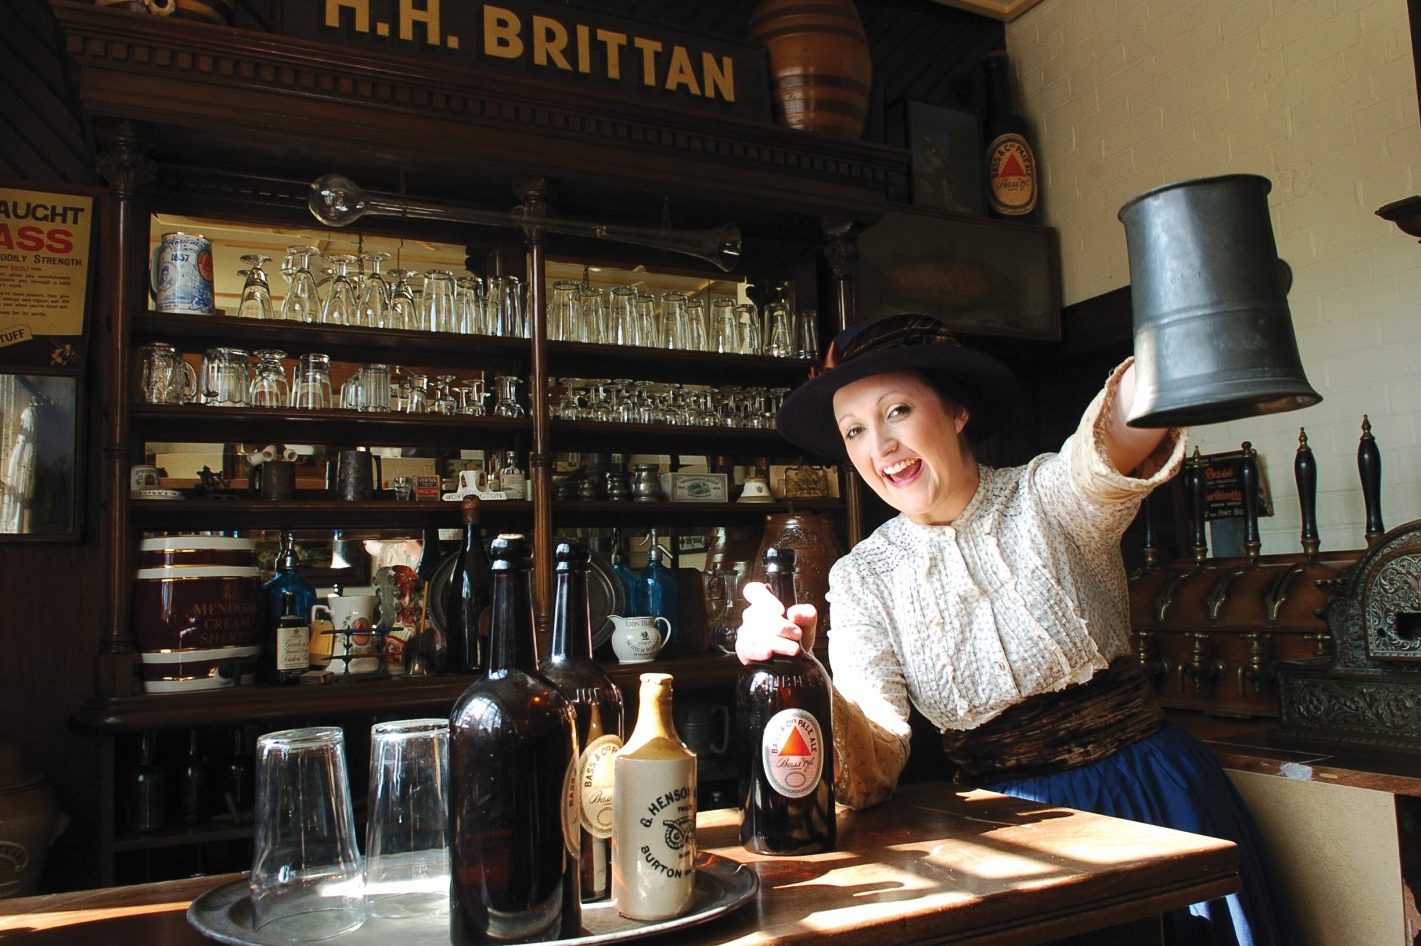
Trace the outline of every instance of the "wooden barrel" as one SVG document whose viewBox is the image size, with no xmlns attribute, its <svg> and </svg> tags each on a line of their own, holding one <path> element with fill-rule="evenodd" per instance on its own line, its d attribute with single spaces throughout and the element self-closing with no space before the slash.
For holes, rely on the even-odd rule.
<svg viewBox="0 0 1421 946">
<path fill-rule="evenodd" d="M 749 39 L 767 49 L 776 119 L 789 127 L 827 135 L 858 139 L 863 133 L 870 94 L 871 58 L 866 35 L 852 0 L 762 0 L 751 13 Z"/>
<path fill-rule="evenodd" d="M 144 690 L 148 692 L 177 692 L 225 687 L 254 681 L 259 650 L 262 610 L 260 577 L 251 540 L 221 536 L 171 536 L 145 539 L 141 543 L 133 599 L 133 630 L 140 652 Z"/>
</svg>

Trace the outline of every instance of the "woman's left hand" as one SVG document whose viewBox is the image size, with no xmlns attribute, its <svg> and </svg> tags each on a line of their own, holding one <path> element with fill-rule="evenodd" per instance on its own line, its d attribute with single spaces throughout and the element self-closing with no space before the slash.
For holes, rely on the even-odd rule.
<svg viewBox="0 0 1421 946">
<path fill-rule="evenodd" d="M 1129 426 L 1127 420 L 1133 408 L 1136 390 L 1135 365 L 1131 362 L 1119 376 L 1112 410 L 1106 418 L 1103 434 L 1104 446 L 1107 454 L 1112 463 L 1121 474 L 1128 476 L 1159 447 L 1167 432 L 1167 428 L 1138 428 Z"/>
<path fill-rule="evenodd" d="M 817 621 L 817 610 L 811 604 L 794 604 L 787 609 L 763 582 L 747 582 L 742 593 L 748 605 L 743 614 L 736 638 L 736 653 L 742 663 L 766 660 L 775 655 L 793 656 L 803 649 L 812 649 Z"/>
</svg>

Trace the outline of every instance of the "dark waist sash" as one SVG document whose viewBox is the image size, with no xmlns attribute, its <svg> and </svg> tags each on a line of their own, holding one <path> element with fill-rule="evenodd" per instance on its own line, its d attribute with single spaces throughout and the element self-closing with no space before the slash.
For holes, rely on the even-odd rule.
<svg viewBox="0 0 1421 946">
<path fill-rule="evenodd" d="M 1122 656 L 1087 681 L 1055 692 L 1028 698 L 973 730 L 943 732 L 943 747 L 948 758 L 959 767 L 955 781 L 972 786 L 1042 776 L 1089 764 L 1160 730 L 1165 721 L 1136 658 Z"/>
</svg>

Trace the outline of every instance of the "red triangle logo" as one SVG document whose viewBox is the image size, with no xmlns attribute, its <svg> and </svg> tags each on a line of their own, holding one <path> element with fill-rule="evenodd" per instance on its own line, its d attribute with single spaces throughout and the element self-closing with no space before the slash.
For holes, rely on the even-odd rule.
<svg viewBox="0 0 1421 946">
<path fill-rule="evenodd" d="M 1026 177 L 1026 172 L 1017 154 L 1009 152 L 1000 168 L 999 176 L 1004 177 Z"/>
<path fill-rule="evenodd" d="M 791 728 L 789 733 L 782 746 L 779 753 L 780 756 L 811 756 L 812 752 L 797 728 Z"/>
</svg>

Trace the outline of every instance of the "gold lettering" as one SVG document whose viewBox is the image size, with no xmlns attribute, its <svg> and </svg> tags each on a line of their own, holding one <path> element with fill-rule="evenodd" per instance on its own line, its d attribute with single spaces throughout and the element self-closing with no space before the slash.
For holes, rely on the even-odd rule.
<svg viewBox="0 0 1421 946">
<path fill-rule="evenodd" d="M 620 66 L 622 49 L 626 46 L 628 38 L 627 34 L 602 29 L 598 29 L 595 36 L 599 42 L 603 43 L 607 51 L 607 78 L 617 80 L 621 78 L 621 71 Z"/>
<path fill-rule="evenodd" d="M 733 59 L 729 56 L 722 56 L 719 65 L 711 52 L 702 52 L 702 72 L 704 80 L 705 96 L 712 98 L 719 97 L 725 101 L 732 103 L 736 100 L 735 96 Z"/>
<path fill-rule="evenodd" d="M 440 0 L 426 0 L 427 6 L 416 10 L 413 0 L 400 0 L 399 9 L 399 31 L 398 36 L 401 40 L 410 41 L 414 40 L 413 23 L 424 22 L 426 29 L 426 44 L 437 46 L 442 42 L 440 28 Z"/>
<path fill-rule="evenodd" d="M 591 74 L 590 30 L 588 26 L 581 24 L 576 24 L 575 29 L 578 63 L 577 71 L 584 74 Z"/>
<path fill-rule="evenodd" d="M 510 10 L 486 4 L 484 8 L 483 39 L 483 54 L 496 58 L 517 59 L 522 57 L 524 50 L 524 44 L 520 36 L 521 30 L 521 22 L 516 14 Z"/>
<path fill-rule="evenodd" d="M 568 42 L 568 34 L 565 27 L 560 22 L 544 16 L 534 15 L 532 19 L 533 49 L 533 63 L 540 66 L 547 66 L 550 58 L 554 65 L 565 71 L 572 71 L 572 66 L 563 54 Z"/>
<path fill-rule="evenodd" d="M 331 28 L 340 28 L 340 12 L 342 8 L 351 10 L 355 17 L 354 27 L 357 32 L 366 33 L 370 32 L 370 12 L 368 0 L 327 0 L 325 8 L 325 17 L 324 26 Z"/>
<path fill-rule="evenodd" d="M 679 44 L 672 47 L 665 86 L 667 91 L 674 91 L 683 86 L 693 95 L 701 96 L 701 90 L 685 48 Z"/>
<path fill-rule="evenodd" d="M 632 43 L 642 54 L 642 84 L 653 88 L 656 84 L 656 55 L 664 48 L 660 42 L 642 37 L 633 37 Z"/>
</svg>

